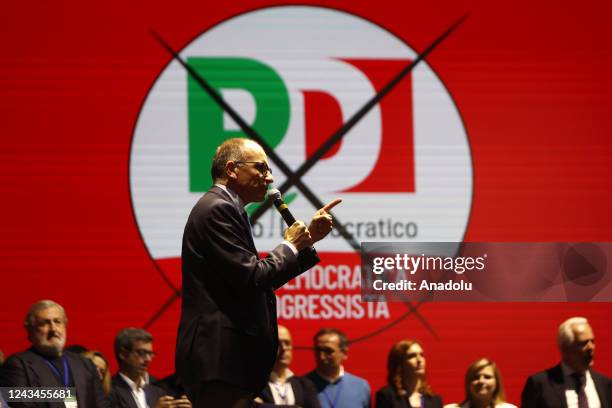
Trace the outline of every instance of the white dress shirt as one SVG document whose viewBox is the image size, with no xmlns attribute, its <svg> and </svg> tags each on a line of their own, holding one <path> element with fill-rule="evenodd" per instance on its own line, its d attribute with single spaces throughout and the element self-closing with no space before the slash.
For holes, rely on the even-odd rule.
<svg viewBox="0 0 612 408">
<path fill-rule="evenodd" d="M 138 408 L 149 408 L 146 399 L 144 388 L 149 382 L 149 377 L 146 372 L 139 385 L 137 384 L 124 374 L 120 372 L 118 373 L 128 385 L 130 388 L 135 401 Z"/>
<path fill-rule="evenodd" d="M 284 381 L 281 382 L 277 374 L 273 371 L 270 375 L 269 384 L 274 401 L 276 405 L 295 405 L 295 397 L 291 385 L 288 381 L 294 374 L 291 370 L 287 368 L 286 371 L 286 375 Z"/>
<path fill-rule="evenodd" d="M 578 408 L 578 395 L 575 388 L 575 381 L 572 375 L 575 372 L 566 365 L 561 363 L 565 386 L 565 395 L 567 406 L 567 408 Z M 589 408 L 601 408 L 601 404 L 599 398 L 593 379 L 588 369 L 585 373 L 586 381 L 584 390 L 587 398 Z"/>
</svg>

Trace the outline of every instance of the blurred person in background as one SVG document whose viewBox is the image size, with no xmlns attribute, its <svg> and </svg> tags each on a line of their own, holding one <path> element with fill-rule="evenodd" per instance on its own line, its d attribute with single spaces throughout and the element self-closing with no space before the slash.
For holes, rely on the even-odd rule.
<svg viewBox="0 0 612 408">
<path fill-rule="evenodd" d="M 96 368 L 100 379 L 102 383 L 102 387 L 105 394 L 109 395 L 111 388 L 111 380 L 110 369 L 108 361 L 106 357 L 99 351 L 93 350 L 89 350 L 80 354 L 92 361 Z"/>
<path fill-rule="evenodd" d="M 376 392 L 375 408 L 405 408 L 410 407 L 433 408 L 442 408 L 442 399 L 433 392 L 426 379 L 426 361 L 423 349 L 419 343 L 413 340 L 404 339 L 398 342 L 390 350 L 387 364 L 388 370 L 386 386 Z"/>
<path fill-rule="evenodd" d="M 67 326 L 68 320 L 63 307 L 52 300 L 42 300 L 33 304 L 27 313 L 24 324 L 31 346 L 28 350 L 10 356 L 0 370 L 0 387 L 76 387 L 76 402 L 79 408 L 87 408 L 108 407 L 108 401 L 103 391 L 97 371 L 92 362 L 77 354 L 64 350 L 67 336 Z M 73 406 L 74 402 L 66 402 L 66 406 Z"/>
<path fill-rule="evenodd" d="M 262 407 L 280 405 L 307 408 L 320 408 L 317 392 L 313 384 L 306 378 L 296 376 L 289 368 L 293 358 L 293 344 L 291 334 L 287 328 L 278 324 L 278 329 L 279 347 L 276 361 L 268 383 L 256 401 L 263 402 Z"/>
<path fill-rule="evenodd" d="M 594 333 L 587 319 L 583 317 L 573 317 L 563 322 L 559 327 L 557 337 L 557 343 L 561 356 L 561 361 L 558 365 L 533 375 L 528 378 L 522 392 L 521 399 L 521 407 L 532 408 L 611 408 L 612 384 L 608 377 L 591 369 L 594 360 L 595 348 L 595 338 Z"/>
<path fill-rule="evenodd" d="M 464 385 L 465 389 L 465 400 L 459 404 L 453 404 L 445 405 L 445 408 L 518 408 L 514 405 L 505 402 L 505 394 L 500 371 L 497 366 L 496 363 L 486 358 L 481 358 L 472 363 L 466 372 Z"/>
<path fill-rule="evenodd" d="M 169 408 L 173 407 L 184 408 L 191 408 L 191 402 L 184 396 L 177 399 L 169 395 L 160 387 L 150 384 L 150 377 L 148 372 L 149 366 L 155 356 L 153 349 L 153 336 L 145 329 L 129 327 L 120 331 L 115 338 L 114 347 L 115 356 L 119 365 L 119 371 L 112 379 L 112 385 L 110 399 L 114 408 Z"/>
<path fill-rule="evenodd" d="M 314 335 L 314 353 L 316 364 L 316 369 L 305 376 L 314 384 L 319 396 L 319 402 L 322 408 L 369 408 L 371 404 L 370 386 L 366 380 L 345 371 L 343 363 L 348 357 L 348 338 L 343 332 L 335 328 L 322 328 Z"/>
</svg>

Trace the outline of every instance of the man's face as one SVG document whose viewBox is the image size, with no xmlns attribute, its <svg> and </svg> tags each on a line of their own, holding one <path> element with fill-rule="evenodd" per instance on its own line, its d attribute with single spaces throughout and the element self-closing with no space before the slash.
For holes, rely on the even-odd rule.
<svg viewBox="0 0 612 408">
<path fill-rule="evenodd" d="M 245 204 L 252 202 L 259 202 L 264 200 L 269 185 L 274 181 L 268 165 L 266 154 L 260 146 L 253 142 L 247 141 L 243 146 L 243 150 L 244 160 L 234 162 L 232 176 L 232 189 L 238 194 Z"/>
<path fill-rule="evenodd" d="M 325 334 L 318 337 L 315 341 L 315 345 L 314 350 L 317 369 L 324 373 L 329 372 L 333 372 L 338 369 L 347 357 L 346 353 L 340 348 L 340 340 L 338 335 L 334 334 Z"/>
<path fill-rule="evenodd" d="M 28 337 L 34 348 L 44 355 L 52 357 L 56 357 L 62 354 L 65 345 L 66 337 L 66 317 L 55 305 L 48 308 L 40 310 L 34 314 L 34 319 L 33 326 L 28 329 Z"/>
<path fill-rule="evenodd" d="M 121 356 L 123 358 L 122 365 L 122 370 L 135 376 L 142 377 L 148 370 L 150 364 L 155 355 L 153 351 L 153 347 L 151 342 L 146 342 L 139 340 L 135 341 L 131 350 L 122 351 Z"/>
<path fill-rule="evenodd" d="M 292 360 L 292 339 L 290 333 L 287 328 L 279 325 L 278 332 L 279 342 L 279 346 L 277 358 L 277 365 L 287 368 L 291 364 Z"/>
<path fill-rule="evenodd" d="M 561 350 L 562 358 L 566 365 L 575 371 L 583 372 L 592 367 L 595 349 L 595 338 L 591 327 L 587 324 L 582 324 L 580 325 L 574 325 L 572 329 L 574 333 L 575 341 Z"/>
</svg>

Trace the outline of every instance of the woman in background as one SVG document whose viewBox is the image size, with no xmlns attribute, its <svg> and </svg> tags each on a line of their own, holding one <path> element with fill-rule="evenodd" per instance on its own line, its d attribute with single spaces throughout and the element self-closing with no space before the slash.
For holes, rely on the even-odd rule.
<svg viewBox="0 0 612 408">
<path fill-rule="evenodd" d="M 111 377 L 108 362 L 106 358 L 101 352 L 93 350 L 89 350 L 91 351 L 86 351 L 80 354 L 92 361 L 97 369 L 98 374 L 102 383 L 102 388 L 105 394 L 108 395 L 111 389 Z"/>
<path fill-rule="evenodd" d="M 500 372 L 495 362 L 485 358 L 481 358 L 470 365 L 466 373 L 465 380 L 465 400 L 460 404 L 454 404 L 446 405 L 445 408 L 517 408 L 516 406 L 505 402 L 505 395 Z"/>
<path fill-rule="evenodd" d="M 387 385 L 377 392 L 375 406 L 377 408 L 442 408 L 442 399 L 434 393 L 426 380 L 426 361 L 423 349 L 419 343 L 413 340 L 404 339 L 398 342 L 391 349 L 388 356 L 388 366 Z"/>
</svg>

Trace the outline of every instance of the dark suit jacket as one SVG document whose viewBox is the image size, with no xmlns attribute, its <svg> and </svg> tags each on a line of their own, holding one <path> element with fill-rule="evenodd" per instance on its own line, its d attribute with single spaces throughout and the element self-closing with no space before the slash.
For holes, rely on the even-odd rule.
<svg viewBox="0 0 612 408">
<path fill-rule="evenodd" d="M 112 379 L 112 387 L 110 395 L 110 400 L 113 408 L 138 408 L 130 387 L 126 381 L 117 373 Z M 163 396 L 168 394 L 162 389 L 154 385 L 149 384 L 144 387 L 145 396 L 148 406 L 154 408 L 158 400 Z"/>
<path fill-rule="evenodd" d="M 178 331 L 175 365 L 179 381 L 186 389 L 188 396 L 192 398 L 202 382 L 221 381 L 252 392 L 256 396 L 265 386 L 275 360 L 278 346 L 275 289 L 314 265 L 318 261 L 302 250 L 297 258 L 286 245 L 279 245 L 264 259 L 259 259 L 250 231 L 250 225 L 241 215 L 241 210 L 231 199 L 226 192 L 218 187 L 212 187 L 197 203 L 190 214 L 184 231 L 182 251 L 182 280 L 183 286 L 181 318 Z"/>
<path fill-rule="evenodd" d="M 521 407 L 560 408 L 567 408 L 564 380 L 561 366 L 560 364 L 545 371 L 533 375 L 528 378 L 522 392 L 521 399 Z M 610 388 L 611 384 L 610 379 L 603 375 L 594 371 L 589 371 L 594 382 L 601 404 L 601 408 L 611 408 L 612 406 L 610 399 L 612 397 Z"/>
<path fill-rule="evenodd" d="M 295 398 L 295 406 L 299 406 L 303 408 L 320 408 L 319 400 L 317 391 L 311 381 L 303 377 L 292 376 L 288 381 L 292 388 Z M 270 406 L 279 406 L 274 404 L 274 401 L 271 389 L 269 384 L 267 384 L 260 395 L 260 398 L 266 403 L 271 403 L 269 404 L 264 404 L 263 407 Z"/>
<path fill-rule="evenodd" d="M 399 398 L 391 386 L 385 386 L 376 392 L 375 401 L 375 408 L 410 408 L 410 405 L 406 399 L 407 398 Z M 442 401 L 440 397 L 436 395 L 424 397 L 424 408 L 442 408 Z"/>
<path fill-rule="evenodd" d="M 15 354 L 8 358 L 0 370 L 0 386 L 5 387 L 59 387 L 63 386 L 53 373 L 43 357 L 31 350 Z M 79 408 L 98 408 L 109 407 L 109 403 L 102 389 L 101 383 L 96 369 L 91 361 L 71 352 L 65 352 L 71 378 L 73 379 L 77 394 L 77 400 Z M 11 404 L 11 406 L 28 407 L 64 408 L 64 404 L 60 402 L 50 402 L 48 403 L 27 403 Z"/>
</svg>

